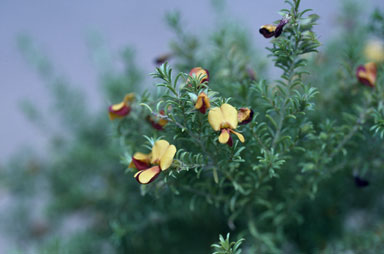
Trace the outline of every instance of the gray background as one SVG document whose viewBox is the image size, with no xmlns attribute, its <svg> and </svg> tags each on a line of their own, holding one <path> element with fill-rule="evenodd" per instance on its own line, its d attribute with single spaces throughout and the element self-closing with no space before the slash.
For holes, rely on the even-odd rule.
<svg viewBox="0 0 384 254">
<path fill-rule="evenodd" d="M 138 63 L 146 73 L 153 72 L 153 57 L 167 51 L 169 39 L 173 38 L 164 21 L 164 13 L 168 10 L 180 10 L 189 31 L 196 32 L 202 29 L 210 30 L 214 24 L 214 17 L 210 0 L 187 1 L 183 0 L 140 1 L 122 0 L 0 0 L 0 137 L 0 164 L 22 145 L 34 147 L 42 154 L 47 140 L 46 135 L 30 124 L 20 111 L 20 102 L 24 99 L 32 100 L 34 104 L 44 107 L 49 105 L 48 93 L 35 71 L 25 61 L 17 48 L 16 39 L 18 35 L 25 34 L 29 35 L 54 63 L 57 70 L 68 78 L 76 86 L 87 91 L 87 99 L 90 103 L 90 107 L 99 107 L 109 104 L 100 97 L 96 69 L 90 58 L 86 42 L 88 32 L 98 32 L 104 37 L 109 50 L 117 58 L 120 50 L 127 45 L 136 49 Z M 239 21 L 252 32 L 251 36 L 256 46 L 262 48 L 268 44 L 258 33 L 258 26 L 280 18 L 277 14 L 278 10 L 284 7 L 282 0 L 231 0 L 228 10 L 233 18 Z M 341 1 L 329 0 L 303 0 L 303 7 L 311 8 L 322 17 L 317 28 L 321 43 L 330 38 L 335 31 L 332 27 L 337 23 L 336 17 Z M 368 12 L 374 6 L 384 7 L 384 0 L 363 0 L 364 11 Z"/>
</svg>

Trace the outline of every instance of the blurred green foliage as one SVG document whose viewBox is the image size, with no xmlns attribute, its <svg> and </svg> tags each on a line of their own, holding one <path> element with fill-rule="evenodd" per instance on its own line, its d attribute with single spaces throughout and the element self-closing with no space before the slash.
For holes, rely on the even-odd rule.
<svg viewBox="0 0 384 254">
<path fill-rule="evenodd" d="M 379 63 L 377 85 L 374 89 L 358 84 L 355 73 L 356 68 L 367 61 L 363 53 L 367 40 L 372 37 L 383 39 L 383 12 L 376 9 L 367 25 L 361 22 L 359 7 L 354 3 L 346 3 L 340 16 L 339 36 L 323 45 L 319 54 L 315 53 L 319 44 L 313 28 L 318 18 L 314 13 L 299 8 L 300 1 L 287 1 L 288 8 L 281 11 L 291 19 L 280 38 L 272 39 L 268 58 L 254 48 L 247 31 L 237 24 L 223 22 L 214 31 L 193 35 L 184 29 L 180 14 L 174 12 L 167 15 L 168 24 L 175 33 L 175 39 L 170 43 L 172 54 L 171 65 L 164 64 L 153 73 L 160 86 L 148 90 L 141 70 L 135 63 L 134 52 L 128 48 L 122 53 L 123 70 L 118 72 L 111 66 L 102 65 L 100 73 L 101 89 L 107 101 L 117 104 L 128 92 L 134 92 L 137 98 L 128 117 L 112 122 L 108 120 L 107 105 L 101 110 L 90 110 L 84 95 L 54 70 L 54 66 L 28 38 L 20 38 L 20 46 L 26 57 L 42 76 L 54 100 L 47 117 L 30 102 L 24 104 L 25 112 L 52 140 L 46 156 L 39 158 L 29 151 L 20 151 L 1 172 L 1 182 L 17 202 L 9 208 L 7 230 L 21 243 L 20 252 L 34 247 L 40 253 L 233 253 L 379 253 L 383 250 L 384 234 L 381 214 L 383 210 L 384 148 L 380 133 L 384 133 L 384 65 Z M 193 110 L 190 94 L 199 95 L 196 86 L 182 88 L 179 84 L 188 79 L 188 70 L 201 65 L 211 73 L 208 88 L 212 106 L 220 105 L 229 98 L 231 105 L 251 107 L 255 112 L 254 121 L 240 129 L 246 138 L 245 145 L 235 142 L 232 148 L 219 144 L 205 116 Z M 140 186 L 126 169 L 134 152 L 144 152 L 149 138 L 165 138 L 179 148 L 173 167 L 148 186 Z M 146 120 L 150 108 L 155 115 L 164 108 L 169 122 L 163 131 L 155 130 Z M 272 64 L 280 70 L 270 79 L 266 74 L 267 66 Z M 356 179 L 369 180 L 368 187 L 357 186 Z M 58 119 L 59 126 L 51 126 L 52 116 Z M 96 59 L 101 46 L 95 41 Z M 193 83 L 199 83 L 198 77 L 190 77 Z"/>
</svg>

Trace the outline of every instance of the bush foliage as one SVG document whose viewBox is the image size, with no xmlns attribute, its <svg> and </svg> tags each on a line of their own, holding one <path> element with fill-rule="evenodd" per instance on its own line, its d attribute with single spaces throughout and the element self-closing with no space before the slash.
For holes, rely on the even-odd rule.
<svg viewBox="0 0 384 254">
<path fill-rule="evenodd" d="M 95 114 L 88 111 L 80 93 L 70 89 L 65 80 L 53 70 L 52 64 L 39 54 L 35 46 L 27 39 L 21 40 L 22 49 L 45 79 L 56 101 L 56 109 L 61 120 L 60 131 L 54 133 L 49 159 L 37 161 L 28 157 L 11 162 L 4 172 L 4 182 L 23 203 L 14 210 L 24 211 L 23 218 L 11 227 L 20 240 L 31 242 L 39 241 L 43 253 L 198 253 L 230 254 L 253 253 L 379 253 L 384 243 L 383 222 L 381 217 L 383 186 L 384 87 L 383 64 L 377 42 L 384 41 L 384 13 L 376 9 L 366 25 L 361 22 L 359 9 L 355 3 L 346 3 L 340 17 L 337 37 L 321 46 L 313 29 L 319 17 L 311 10 L 301 10 L 299 0 L 287 0 L 273 36 L 263 58 L 261 49 L 255 49 L 246 31 L 237 24 L 223 23 L 207 36 L 194 35 L 185 31 L 180 15 L 176 12 L 167 14 L 167 22 L 176 35 L 171 44 L 171 52 L 158 61 L 170 58 L 151 74 L 155 87 L 145 87 L 143 75 L 135 63 L 132 50 L 123 52 L 124 71 L 118 73 L 107 67 L 100 72 L 103 90 L 111 104 L 121 102 L 126 94 L 133 93 L 134 97 L 110 108 L 118 119 L 108 121 L 106 109 Z M 138 171 L 131 166 L 137 152 L 147 153 L 163 139 L 177 148 L 169 167 L 165 167 L 165 154 L 156 159 L 156 152 L 152 150 L 151 166 L 160 172 L 150 184 L 139 184 L 134 177 Z M 376 61 L 377 76 L 373 86 L 355 76 L 361 65 Z M 25 212 L 42 194 L 49 193 L 43 208 L 47 216 L 40 220 Z M 71 215 L 82 219 L 82 230 L 67 234 L 62 229 Z M 237 113 L 251 108 L 253 115 L 249 123 L 238 125 Z M 199 66 L 209 71 L 194 74 L 189 71 Z M 38 112 L 28 105 L 29 115 L 36 119 Z M 272 78 L 265 74 L 268 66 L 273 66 Z M 279 22 L 285 22 L 280 36 L 277 32 Z M 197 110 L 200 99 L 207 110 Z M 232 109 L 236 112 L 235 125 L 231 121 Z M 18 224 L 27 225 L 28 231 L 20 230 Z M 231 142 L 222 142 L 227 132 Z M 217 112 L 221 112 L 222 119 L 217 120 Z M 215 128 L 215 121 L 220 121 L 219 127 Z M 374 38 L 377 47 L 371 45 Z M 235 132 L 241 133 L 244 141 Z"/>
</svg>

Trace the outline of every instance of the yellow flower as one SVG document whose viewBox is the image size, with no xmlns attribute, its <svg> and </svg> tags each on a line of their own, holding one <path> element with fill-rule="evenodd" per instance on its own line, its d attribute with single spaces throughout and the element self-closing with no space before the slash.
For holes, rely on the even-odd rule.
<svg viewBox="0 0 384 254">
<path fill-rule="evenodd" d="M 125 96 L 123 101 L 117 104 L 114 104 L 109 107 L 109 116 L 110 120 L 113 120 L 117 118 L 122 118 L 126 116 L 130 113 L 131 109 L 131 104 L 134 99 L 134 94 L 132 93 L 130 93 Z"/>
<path fill-rule="evenodd" d="M 253 116 L 254 113 L 252 109 L 246 108 L 240 108 L 238 111 L 238 124 L 243 125 L 241 124 L 246 124 L 250 122 L 252 120 Z"/>
<path fill-rule="evenodd" d="M 260 27 L 259 32 L 266 38 L 270 38 L 273 36 L 278 37 L 282 34 L 284 26 L 289 22 L 289 19 L 287 18 L 282 18 L 277 26 L 269 24 L 268 25 L 264 25 Z"/>
<path fill-rule="evenodd" d="M 232 146 L 232 142 L 231 133 L 235 134 L 241 142 L 245 141 L 243 135 L 233 130 L 237 128 L 238 123 L 238 119 L 237 110 L 232 106 L 228 104 L 224 104 L 219 107 L 212 108 L 209 112 L 208 116 L 208 120 L 212 128 L 216 131 L 221 131 L 219 138 L 219 142 L 223 144 L 227 143 L 230 146 Z"/>
<path fill-rule="evenodd" d="M 152 126 L 154 128 L 158 130 L 163 130 L 165 126 L 168 122 L 168 120 L 163 118 L 157 117 L 147 116 L 146 119 Z M 164 116 L 165 115 L 164 110 L 161 110 L 158 114 Z"/>
<path fill-rule="evenodd" d="M 199 110 L 202 114 L 205 114 L 207 109 L 211 108 L 210 107 L 210 101 L 208 96 L 203 92 L 201 92 L 198 97 L 195 105 L 195 109 Z"/>
<path fill-rule="evenodd" d="M 176 148 L 174 145 L 170 145 L 167 141 L 163 140 L 159 140 L 155 142 L 155 143 L 150 154 L 138 153 L 140 152 L 134 154 L 131 162 L 128 168 L 135 168 L 139 170 L 134 176 L 140 184 L 147 184 L 151 182 L 156 179 L 160 172 L 165 170 L 169 168 L 173 161 L 174 156 L 176 152 Z"/>
<path fill-rule="evenodd" d="M 189 76 L 194 77 L 192 76 L 196 76 L 198 79 L 199 77 L 201 78 L 200 83 L 201 84 L 209 81 L 209 74 L 208 70 L 204 69 L 201 67 L 195 67 L 190 71 Z M 190 80 L 188 77 L 187 83 L 191 87 Z"/>
<path fill-rule="evenodd" d="M 359 81 L 365 85 L 372 87 L 375 87 L 376 83 L 377 68 L 375 63 L 373 62 L 371 62 L 364 65 L 360 65 L 357 69 L 356 71 L 356 75 Z"/>
<path fill-rule="evenodd" d="M 379 63 L 384 61 L 384 44 L 382 41 L 378 40 L 370 40 L 366 45 L 364 50 L 364 54 L 367 60 L 373 62 Z"/>
<path fill-rule="evenodd" d="M 267 24 L 269 25 L 264 25 L 260 27 L 259 32 L 266 38 L 270 38 L 274 36 L 274 33 L 276 29 L 276 26 L 275 25 Z"/>
</svg>

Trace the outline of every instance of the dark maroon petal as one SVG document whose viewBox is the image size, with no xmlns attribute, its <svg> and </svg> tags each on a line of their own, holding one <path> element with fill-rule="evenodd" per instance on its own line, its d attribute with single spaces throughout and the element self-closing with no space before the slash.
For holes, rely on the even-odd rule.
<svg viewBox="0 0 384 254">
<path fill-rule="evenodd" d="M 202 82 L 206 82 L 204 81 L 209 82 L 209 71 L 206 69 L 204 69 L 206 73 L 206 77 L 204 78 L 203 78 Z"/>
<path fill-rule="evenodd" d="M 155 59 L 155 63 L 156 65 L 160 65 L 169 60 L 172 56 L 172 54 L 170 53 L 166 54 L 160 56 L 156 58 Z"/>
<path fill-rule="evenodd" d="M 286 19 L 282 19 L 278 25 L 277 25 L 274 36 L 277 38 L 278 37 L 281 35 L 284 27 L 288 22 L 290 20 Z"/>
<path fill-rule="evenodd" d="M 230 132 L 229 134 L 229 138 L 227 143 L 231 148 L 233 146 L 233 142 L 232 137 Z"/>
<path fill-rule="evenodd" d="M 150 164 L 142 161 L 137 160 L 133 157 L 132 156 L 132 161 L 134 164 L 137 170 L 138 168 L 139 172 L 140 170 L 144 170 L 150 167 Z"/>
<path fill-rule="evenodd" d="M 362 72 L 366 73 L 367 71 L 367 69 L 363 66 L 365 65 L 361 65 L 357 68 L 356 72 L 356 76 L 359 81 L 360 82 L 365 85 L 370 87 L 374 87 L 375 85 L 373 84 L 367 79 L 363 77 L 361 77 L 358 75 Z"/>
<path fill-rule="evenodd" d="M 203 100 L 202 105 L 203 106 L 199 109 L 200 113 L 205 114 L 207 109 L 206 102 L 205 104 L 204 99 L 201 100 Z"/>
<path fill-rule="evenodd" d="M 271 31 L 267 30 L 269 29 L 264 28 L 260 28 L 259 30 L 260 34 L 261 34 L 266 38 L 270 38 L 274 36 L 275 32 Z"/>
<path fill-rule="evenodd" d="M 109 107 L 109 112 L 110 112 L 119 116 L 125 116 L 129 114 L 131 110 L 132 109 L 128 106 L 125 106 L 123 107 L 119 110 L 114 110 L 113 111 L 112 106 Z"/>
<path fill-rule="evenodd" d="M 147 122 L 151 124 L 153 128 L 157 129 L 158 130 L 163 130 L 163 126 L 155 121 L 149 116 L 146 117 Z"/>
</svg>

